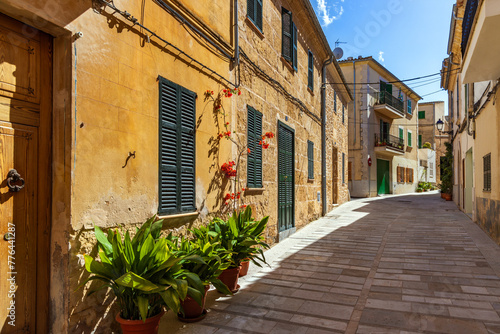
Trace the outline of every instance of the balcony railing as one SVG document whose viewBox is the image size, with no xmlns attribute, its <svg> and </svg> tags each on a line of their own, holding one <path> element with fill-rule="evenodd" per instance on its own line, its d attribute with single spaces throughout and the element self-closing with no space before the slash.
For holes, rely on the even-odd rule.
<svg viewBox="0 0 500 334">
<path fill-rule="evenodd" d="M 389 147 L 396 150 L 403 152 L 404 152 L 404 140 L 398 137 L 386 134 L 383 135 L 375 134 L 375 146 L 378 147 Z"/>
<path fill-rule="evenodd" d="M 374 104 L 385 104 L 389 105 L 398 111 L 401 112 L 402 116 L 404 116 L 404 105 L 402 101 L 395 97 L 391 94 L 387 92 L 379 92 L 377 95 L 377 102 Z"/>
<path fill-rule="evenodd" d="M 479 0 L 468 0 L 465 10 L 464 17 L 462 23 L 462 44 L 461 42 L 462 55 L 465 56 L 465 52 L 467 47 L 474 20 L 478 6 Z"/>
</svg>

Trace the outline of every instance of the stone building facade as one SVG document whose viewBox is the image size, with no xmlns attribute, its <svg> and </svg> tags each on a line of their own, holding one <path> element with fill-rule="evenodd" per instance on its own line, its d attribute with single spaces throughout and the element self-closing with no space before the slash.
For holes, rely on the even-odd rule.
<svg viewBox="0 0 500 334">
<path fill-rule="evenodd" d="M 381 64 L 371 57 L 360 57 L 356 59 L 350 58 L 339 62 L 347 81 L 351 84 L 350 88 L 354 91 L 354 103 L 349 108 L 349 165 L 351 177 L 349 181 L 350 193 L 352 197 L 370 197 L 382 194 L 403 194 L 415 191 L 417 183 L 418 161 L 417 135 L 418 133 L 417 104 L 421 97 L 402 82 Z"/>
<path fill-rule="evenodd" d="M 428 159 L 424 158 L 429 154 L 427 152 L 419 151 L 420 166 L 422 170 L 424 170 L 426 182 L 440 184 L 440 174 L 441 176 L 440 165 L 441 157 L 445 157 L 446 151 L 445 143 L 449 141 L 449 126 L 447 118 L 444 113 L 444 108 L 445 106 L 443 101 L 436 101 L 432 102 L 418 103 L 418 147 L 420 151 L 423 145 L 428 142 L 431 146 L 431 149 L 435 151 L 434 158 L 431 165 Z M 439 120 L 443 121 L 443 127 L 442 131 L 438 131 L 436 124 Z M 419 174 L 419 181 L 424 181 L 420 176 L 424 175 Z M 429 176 L 432 172 L 433 177 Z M 434 181 L 427 181 L 431 179 Z M 425 163 L 422 161 L 428 161 Z"/>
<path fill-rule="evenodd" d="M 494 55 L 498 53 L 500 40 L 496 27 L 500 22 L 500 4 L 496 1 L 457 0 L 452 12 L 448 48 L 448 56 L 443 62 L 441 86 L 448 91 L 450 123 L 452 127 L 451 140 L 453 145 L 454 163 L 454 180 L 453 199 L 460 209 L 466 213 L 498 243 L 500 242 L 500 174 L 498 166 L 500 154 L 499 137 L 500 124 L 499 107 L 495 102 L 498 97 L 498 88 L 500 76 L 500 62 Z"/>
<path fill-rule="evenodd" d="M 331 58 L 331 51 L 308 1 L 287 3 L 263 1 L 264 20 L 260 36 L 247 21 L 247 1 L 239 1 L 235 26 L 235 7 L 221 1 L 190 1 L 156 0 L 139 2 L 115 1 L 6 1 L 0 7 L 0 30 L 4 40 L 0 69 L 3 74 L 0 84 L 0 139 L 9 150 L 2 151 L 0 170 L 4 179 L 11 168 L 16 168 L 27 184 L 20 192 L 2 198 L 2 221 L 14 222 L 19 228 L 19 243 L 26 244 L 26 266 L 15 268 L 20 272 L 18 284 L 19 327 L 36 328 L 39 333 L 109 333 L 115 325 L 111 298 L 103 292 L 85 298 L 85 289 L 75 290 L 87 276 L 82 265 L 82 254 L 95 254 L 93 225 L 132 231 L 147 218 L 157 214 L 165 220 L 165 229 L 179 234 L 229 210 L 224 195 L 235 190 L 221 172 L 222 163 L 235 158 L 238 151 L 231 141 L 218 136 L 231 129 L 233 138 L 245 140 L 248 133 L 248 106 L 263 114 L 263 130 L 278 134 L 263 153 L 262 187 L 250 189 L 243 194 L 243 203 L 253 206 L 257 216 L 271 216 L 266 236 L 271 244 L 279 241 L 278 210 L 279 141 L 292 133 L 294 153 L 291 173 L 295 182 L 291 192 L 294 202 L 289 231 L 299 228 L 348 199 L 346 182 L 347 168 L 340 163 L 347 160 L 347 126 L 342 121 L 342 105 L 349 103 L 350 97 L 335 59 L 323 69 L 324 61 Z M 281 59 L 282 7 L 290 11 L 298 33 L 297 70 Z M 215 96 L 240 84 L 241 95 L 222 97 L 226 125 L 221 122 L 220 113 L 206 92 L 213 91 Z M 330 83 L 325 91 L 325 122 L 321 121 L 321 79 Z M 240 177 L 246 182 L 247 160 L 243 156 Z M 326 145 L 321 144 L 321 125 L 325 127 Z M 322 161 L 326 162 L 326 172 L 322 175 Z M 6 285 L 0 285 L 0 292 L 5 295 Z M 323 146 L 327 152 L 324 160 L 321 153 Z M 309 50 L 313 56 L 309 67 Z M 310 165 L 313 178 L 308 178 Z"/>
</svg>

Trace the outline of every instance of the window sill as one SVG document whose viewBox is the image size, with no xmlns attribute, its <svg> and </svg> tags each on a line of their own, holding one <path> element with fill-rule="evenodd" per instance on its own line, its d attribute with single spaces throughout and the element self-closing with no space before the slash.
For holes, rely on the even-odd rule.
<svg viewBox="0 0 500 334">
<path fill-rule="evenodd" d="M 245 195 L 250 195 L 258 193 L 261 193 L 265 191 L 265 188 L 246 188 L 245 191 Z"/>
<path fill-rule="evenodd" d="M 196 218 L 199 214 L 199 212 L 192 212 L 188 213 L 177 214 L 167 215 L 158 215 L 159 220 L 160 219 L 167 220 L 175 219 L 190 218 Z"/>
<path fill-rule="evenodd" d="M 295 71 L 291 63 L 282 56 L 280 58 L 283 63 L 284 63 L 285 67 L 286 67 L 293 73 L 291 74 L 295 74 Z"/>
<path fill-rule="evenodd" d="M 307 182 L 309 183 L 313 183 L 315 179 L 314 178 L 310 179 L 312 178 L 308 178 Z"/>
<path fill-rule="evenodd" d="M 259 37 L 259 38 L 264 39 L 265 37 L 263 33 L 247 16 L 245 20 L 245 21 L 254 31 Z"/>
</svg>

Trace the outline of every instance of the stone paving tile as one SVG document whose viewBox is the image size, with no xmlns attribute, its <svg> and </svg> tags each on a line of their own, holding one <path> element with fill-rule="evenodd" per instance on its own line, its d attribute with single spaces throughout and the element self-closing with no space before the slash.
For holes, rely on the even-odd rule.
<svg viewBox="0 0 500 334">
<path fill-rule="evenodd" d="M 223 296 L 211 290 L 207 301 L 208 315 L 202 322 L 195 324 L 183 324 L 178 322 L 173 314 L 163 317 L 159 334 L 178 333 L 222 334 L 227 333 L 290 333 L 405 334 L 424 333 L 473 334 L 500 333 L 500 248 L 452 203 L 442 201 L 436 193 L 357 200 L 342 205 L 327 216 L 309 225 L 269 251 L 272 265 L 250 274 L 240 282 L 241 290 L 233 296 Z"/>
</svg>

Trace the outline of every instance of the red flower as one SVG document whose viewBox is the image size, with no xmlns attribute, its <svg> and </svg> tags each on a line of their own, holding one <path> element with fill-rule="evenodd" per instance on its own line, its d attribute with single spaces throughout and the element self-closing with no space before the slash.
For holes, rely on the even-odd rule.
<svg viewBox="0 0 500 334">
<path fill-rule="evenodd" d="M 229 122 L 226 122 L 226 126 L 230 124 Z"/>
<path fill-rule="evenodd" d="M 247 150 L 248 154 L 252 153 L 251 152 L 251 151 L 248 147 Z"/>
<path fill-rule="evenodd" d="M 223 136 L 222 132 L 221 134 L 218 135 L 219 138 L 222 138 Z"/>
<path fill-rule="evenodd" d="M 225 205 L 229 205 L 229 202 L 227 201 L 226 200 Z"/>
<path fill-rule="evenodd" d="M 266 132 L 265 137 L 270 138 L 270 139 L 274 137 L 275 136 L 274 133 L 270 132 Z"/>
<path fill-rule="evenodd" d="M 259 145 L 262 145 L 262 141 L 259 141 Z"/>
<path fill-rule="evenodd" d="M 243 187 L 242 190 L 243 191 L 245 191 L 247 189 Z"/>
<path fill-rule="evenodd" d="M 238 95 L 241 95 L 241 91 L 242 90 L 238 89 Z"/>
<path fill-rule="evenodd" d="M 262 145 L 263 149 L 267 149 L 269 146 L 269 144 L 267 143 L 265 143 Z"/>
<path fill-rule="evenodd" d="M 241 208 L 246 208 L 248 206 L 246 205 L 241 205 Z"/>
<path fill-rule="evenodd" d="M 231 197 L 229 193 L 227 193 L 224 198 L 225 201 L 228 201 L 230 198 Z"/>
</svg>

